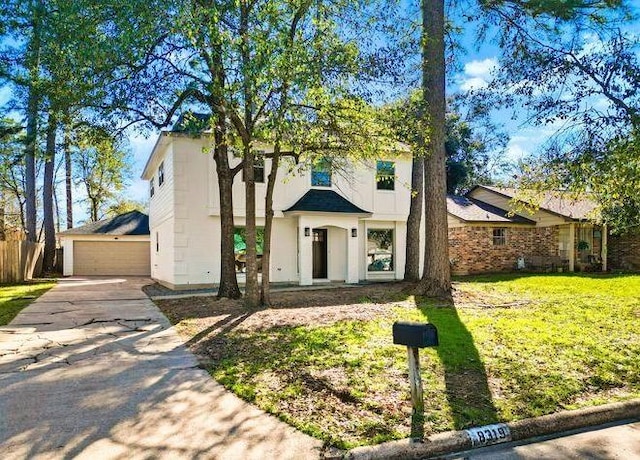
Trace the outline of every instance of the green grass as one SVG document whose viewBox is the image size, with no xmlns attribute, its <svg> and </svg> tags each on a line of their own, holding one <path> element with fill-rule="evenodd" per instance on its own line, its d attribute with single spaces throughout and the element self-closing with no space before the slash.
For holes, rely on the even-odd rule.
<svg viewBox="0 0 640 460">
<path fill-rule="evenodd" d="M 329 326 L 279 327 L 260 332 L 232 331 L 214 339 L 218 359 L 210 370 L 215 378 L 242 397 L 312 435 L 343 448 L 408 437 L 410 412 L 406 363 L 406 348 L 392 345 L 391 326 L 395 320 L 429 321 L 439 330 L 440 347 L 421 351 L 422 376 L 425 390 L 426 434 L 502 421 L 509 421 L 592 405 L 640 397 L 640 275 L 587 276 L 558 274 L 542 276 L 487 276 L 461 279 L 456 284 L 456 307 L 441 306 L 426 298 L 394 308 L 392 314 L 367 321 L 342 321 Z"/>
<path fill-rule="evenodd" d="M 0 285 L 0 326 L 7 325 L 20 311 L 31 303 L 36 298 L 43 294 L 52 287 L 56 283 L 46 282 L 36 282 L 16 285 Z"/>
</svg>

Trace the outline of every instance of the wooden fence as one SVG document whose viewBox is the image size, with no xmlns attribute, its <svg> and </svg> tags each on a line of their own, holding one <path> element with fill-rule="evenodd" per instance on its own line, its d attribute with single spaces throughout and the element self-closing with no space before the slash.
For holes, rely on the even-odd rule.
<svg viewBox="0 0 640 460">
<path fill-rule="evenodd" d="M 14 283 L 32 279 L 44 246 L 42 243 L 36 243 L 24 241 L 0 241 L 0 283 Z"/>
</svg>

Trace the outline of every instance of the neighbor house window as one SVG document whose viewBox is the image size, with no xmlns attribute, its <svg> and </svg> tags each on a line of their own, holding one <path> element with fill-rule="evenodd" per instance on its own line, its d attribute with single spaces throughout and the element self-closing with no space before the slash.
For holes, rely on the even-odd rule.
<svg viewBox="0 0 640 460">
<path fill-rule="evenodd" d="M 389 229 L 369 229 L 367 232 L 367 270 L 370 272 L 389 272 L 394 270 L 393 236 L 393 230 Z"/>
<path fill-rule="evenodd" d="M 161 162 L 158 169 L 158 185 L 161 186 L 164 182 L 164 162 Z"/>
<path fill-rule="evenodd" d="M 493 245 L 496 246 L 501 246 L 506 245 L 506 228 L 495 228 L 497 229 L 493 229 Z"/>
<path fill-rule="evenodd" d="M 149 189 L 150 197 L 153 197 L 155 192 L 154 185 L 154 177 L 152 177 L 149 184 Z"/>
<path fill-rule="evenodd" d="M 236 273 L 246 273 L 246 227 L 234 227 L 234 243 L 235 263 Z M 256 248 L 258 256 L 257 258 L 258 268 L 258 272 L 262 272 L 262 265 L 261 267 L 264 239 L 264 227 L 256 227 Z"/>
<path fill-rule="evenodd" d="M 254 183 L 265 183 L 265 171 L 264 152 L 259 151 L 254 158 Z M 244 172 L 243 170 L 242 178 L 243 182 L 245 180 L 244 176 Z"/>
<path fill-rule="evenodd" d="M 390 161 L 386 161 L 378 160 L 376 167 L 376 174 L 377 190 L 394 190 L 395 186 L 395 163 Z"/>
<path fill-rule="evenodd" d="M 329 159 L 324 158 L 317 162 L 313 164 L 311 174 L 311 186 L 327 187 L 331 187 L 331 163 Z"/>
</svg>

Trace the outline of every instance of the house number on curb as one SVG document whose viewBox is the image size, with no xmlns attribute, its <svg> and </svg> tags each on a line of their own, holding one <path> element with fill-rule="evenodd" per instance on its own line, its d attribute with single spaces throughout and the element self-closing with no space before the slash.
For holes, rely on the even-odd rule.
<svg viewBox="0 0 640 460">
<path fill-rule="evenodd" d="M 465 430 L 471 441 L 473 447 L 487 446 L 504 442 L 508 442 L 512 439 L 509 427 L 505 424 L 494 424 Z"/>
</svg>

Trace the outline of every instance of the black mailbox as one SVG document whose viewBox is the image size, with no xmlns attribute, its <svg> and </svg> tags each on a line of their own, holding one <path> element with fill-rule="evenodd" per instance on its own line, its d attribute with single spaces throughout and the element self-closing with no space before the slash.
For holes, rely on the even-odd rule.
<svg viewBox="0 0 640 460">
<path fill-rule="evenodd" d="M 395 322 L 393 325 L 393 344 L 404 345 L 410 347 L 421 348 L 439 345 L 438 340 L 437 330 L 434 325 L 427 323 Z"/>
</svg>

